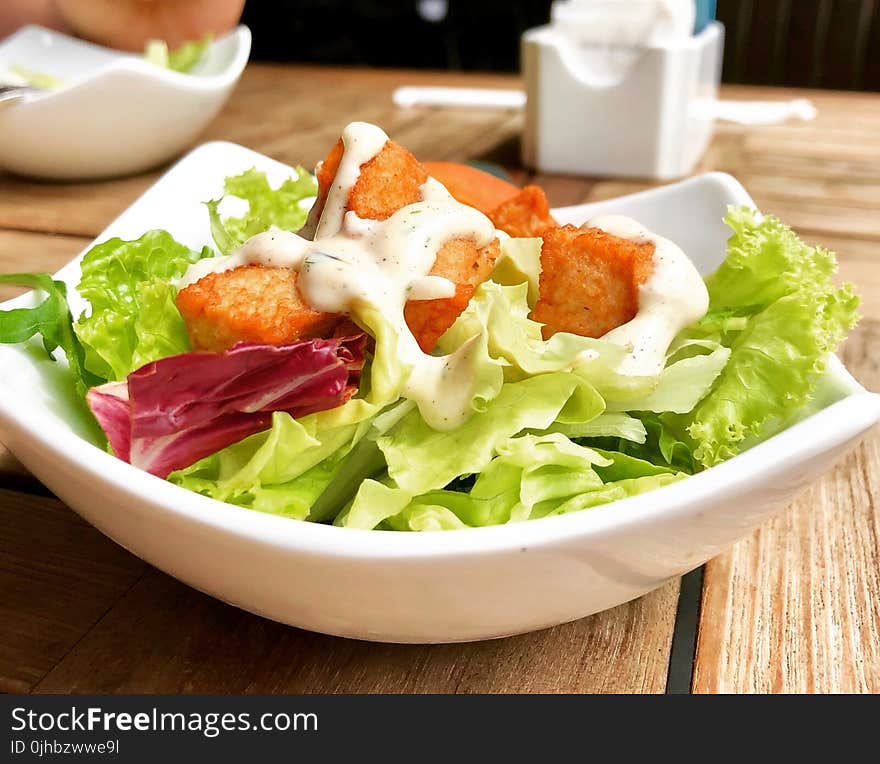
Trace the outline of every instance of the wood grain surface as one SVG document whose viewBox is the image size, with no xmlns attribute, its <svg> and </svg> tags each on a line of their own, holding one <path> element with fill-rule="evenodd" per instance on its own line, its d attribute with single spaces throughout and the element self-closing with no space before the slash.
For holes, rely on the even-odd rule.
<svg viewBox="0 0 880 764">
<path fill-rule="evenodd" d="M 570 624 L 522 636 L 466 645 L 388 645 L 325 636 L 283 626 L 248 614 L 198 592 L 153 569 L 141 579 L 34 689 L 40 692 L 178 692 L 241 693 L 570 692 L 662 692 L 665 686 L 670 637 L 678 587 L 676 582 L 630 604 Z"/>
<path fill-rule="evenodd" d="M 680 588 L 675 581 L 644 598 L 575 623 L 524 636 L 470 645 L 434 646 L 377 645 L 321 636 L 275 624 L 209 598 L 147 566 L 96 532 L 55 499 L 0 446 L 0 692 L 663 692 Z M 876 436 L 775 520 L 706 567 L 693 680 L 693 691 L 880 691 L 880 561 L 877 499 L 880 447 Z M 880 96 L 728 87 L 723 96 L 753 100 L 809 96 L 820 110 L 815 122 L 768 127 L 721 126 L 699 170 L 724 170 L 738 176 L 762 208 L 791 222 L 806 239 L 838 250 L 842 276 L 856 282 L 864 295 L 865 321 L 844 349 L 847 362 L 866 385 L 880 389 L 880 267 Z M 534 175 L 518 165 L 519 112 L 486 110 L 396 109 L 389 98 L 396 85 L 421 83 L 519 87 L 513 77 L 250 65 L 231 100 L 203 138 L 239 142 L 287 163 L 311 167 L 323 156 L 345 123 L 355 118 L 376 121 L 422 159 L 485 160 L 501 163 L 518 182 L 537 181 L 555 206 L 608 198 L 654 186 L 650 181 Z M 50 184 L 0 175 L 0 271 L 54 270 L 83 248 L 159 176 L 163 168 L 136 177 L 105 182 Z M 0 301 L 15 292 L 0 286 Z"/>
</svg>

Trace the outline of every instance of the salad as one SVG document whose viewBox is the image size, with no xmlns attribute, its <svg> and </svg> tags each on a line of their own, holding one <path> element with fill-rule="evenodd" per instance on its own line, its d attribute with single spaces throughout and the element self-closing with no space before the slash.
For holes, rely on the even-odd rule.
<svg viewBox="0 0 880 764">
<path fill-rule="evenodd" d="M 206 201 L 214 245 L 195 252 L 158 229 L 131 241 L 112 239 L 95 246 L 83 257 L 78 292 L 91 306 L 78 318 L 71 315 L 64 284 L 45 274 L 11 274 L 0 279 L 41 289 L 48 297 L 36 307 L 0 311 L 0 342 L 33 342 L 38 335 L 50 357 L 66 355 L 70 381 L 106 436 L 106 448 L 115 456 L 184 488 L 252 510 L 358 529 L 425 531 L 496 525 L 579 511 L 665 486 L 730 458 L 806 416 L 817 398 L 827 358 L 856 323 L 858 299 L 850 286 L 834 284 L 835 255 L 807 245 L 779 220 L 748 208 L 731 208 L 725 220 L 731 230 L 726 261 L 704 280 L 676 244 L 621 216 L 604 216 L 576 226 L 557 224 L 540 187 L 518 187 L 469 166 L 421 162 L 374 125 L 352 122 L 316 170 L 317 179 L 302 169 L 275 189 L 256 169 L 225 179 L 224 197 L 237 197 L 247 209 L 240 217 L 223 216 L 223 199 Z"/>
</svg>

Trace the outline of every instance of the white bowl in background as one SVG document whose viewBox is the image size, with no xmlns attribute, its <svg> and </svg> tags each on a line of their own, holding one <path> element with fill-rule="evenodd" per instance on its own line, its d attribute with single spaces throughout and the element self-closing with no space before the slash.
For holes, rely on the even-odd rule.
<svg viewBox="0 0 880 764">
<path fill-rule="evenodd" d="M 93 525 L 141 558 L 194 587 L 257 614 L 310 630 L 371 640 L 420 643 L 476 640 L 524 632 L 573 620 L 638 597 L 710 559 L 786 505 L 799 491 L 841 459 L 880 418 L 880 396 L 864 391 L 835 357 L 828 366 L 832 384 L 826 408 L 752 449 L 716 467 L 658 490 L 576 513 L 503 526 L 423 534 L 355 530 L 301 522 L 224 504 L 188 491 L 136 469 L 89 443 L 81 435 L 88 430 L 56 383 L 64 368 L 41 357 L 35 347 L 0 346 L 0 438 L 41 481 Z M 211 241 L 203 201 L 220 195 L 224 176 L 256 166 L 277 182 L 291 169 L 238 145 L 211 142 L 193 151 L 170 170 L 98 238 L 133 238 L 154 227 L 164 228 L 193 248 Z M 751 204 L 746 191 L 730 176 L 714 173 L 644 193 L 555 211 L 560 220 L 578 223 L 596 214 L 612 212 L 630 215 L 682 245 L 703 273 L 713 269 L 723 259 L 728 231 L 720 221 L 728 204 Z M 72 290 L 80 277 L 77 259 L 58 273 Z M 33 295 L 23 295 L 2 307 L 32 305 Z M 83 305 L 75 292 L 70 297 L 75 314 Z"/>
<path fill-rule="evenodd" d="M 61 88 L 0 105 L 0 169 L 35 177 L 54 179 L 83 179 L 116 176 L 144 171 L 168 160 L 185 150 L 212 120 L 228 98 L 249 59 L 251 31 L 243 25 L 213 42 L 191 72 L 183 74 L 154 65 L 140 55 L 108 49 L 37 26 L 26 26 L 0 43 L 0 65 L 21 67 L 62 79 Z"/>
</svg>

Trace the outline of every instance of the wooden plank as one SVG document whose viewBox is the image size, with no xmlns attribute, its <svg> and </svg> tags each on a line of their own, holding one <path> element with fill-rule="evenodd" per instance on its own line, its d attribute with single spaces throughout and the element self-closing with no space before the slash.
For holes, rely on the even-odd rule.
<svg viewBox="0 0 880 764">
<path fill-rule="evenodd" d="M 231 100 L 196 143 L 213 140 L 226 140 L 241 143 L 287 163 L 311 167 L 324 156 L 346 123 L 355 119 L 377 120 L 406 145 L 406 125 L 415 125 L 417 139 L 410 149 L 423 158 L 469 158 L 488 150 L 519 132 L 520 115 L 491 109 L 446 111 L 442 120 L 436 118 L 436 111 L 399 109 L 390 101 L 394 88 L 402 84 L 437 83 L 437 74 L 390 70 L 358 71 L 354 77 L 351 70 L 252 64 L 248 66 Z M 153 183 L 165 167 L 130 178 L 72 184 L 50 184 L 0 175 L 0 228 L 94 237 Z M 507 75 L 464 75 L 451 73 L 442 75 L 444 83 L 481 87 L 520 87 L 518 79 Z"/>
<path fill-rule="evenodd" d="M 880 242 L 880 216 L 875 209 L 860 209 L 832 203 L 791 201 L 765 198 L 756 194 L 755 201 L 762 211 L 775 215 L 800 232 L 842 239 L 849 238 L 873 242 Z"/>
<path fill-rule="evenodd" d="M 319 635 L 283 626 L 246 613 L 193 590 L 154 570 L 131 589 L 35 689 L 40 692 L 172 692 L 247 693 L 554 692 L 663 692 L 679 582 L 674 582 L 639 600 L 577 622 L 522 636 L 473 644 L 408 646 L 368 643 Z"/>
<path fill-rule="evenodd" d="M 738 178 L 752 194 L 771 199 L 811 202 L 829 202 L 833 204 L 860 209 L 880 209 L 880 174 L 876 177 L 854 178 L 843 176 L 824 178 L 811 177 L 793 178 L 778 174 L 766 174 L 762 172 L 755 172 L 750 170 L 740 174 Z"/>
<path fill-rule="evenodd" d="M 69 651 L 146 569 L 145 564 L 113 543 L 56 500 L 44 497 L 23 495 L 9 490 L 0 490 L 0 651 L 0 692 L 27 692 Z"/>
<path fill-rule="evenodd" d="M 53 273 L 68 262 L 87 246 L 89 239 L 74 236 L 52 235 L 19 231 L 0 230 L 0 273 L 47 271 Z M 9 285 L 0 285 L 0 303 L 28 290 Z"/>
<path fill-rule="evenodd" d="M 93 238 L 136 199 L 158 176 L 157 172 L 125 179 L 76 183 L 41 183 L 25 179 L 0 176 L 0 228 L 72 235 Z"/>
<path fill-rule="evenodd" d="M 876 430 L 843 464 L 817 483 L 780 516 L 706 566 L 693 689 L 697 692 L 880 692 L 880 516 L 880 471 L 880 434 Z M 880 321 L 865 321 L 845 345 L 843 359 L 864 385 L 880 390 Z"/>
</svg>

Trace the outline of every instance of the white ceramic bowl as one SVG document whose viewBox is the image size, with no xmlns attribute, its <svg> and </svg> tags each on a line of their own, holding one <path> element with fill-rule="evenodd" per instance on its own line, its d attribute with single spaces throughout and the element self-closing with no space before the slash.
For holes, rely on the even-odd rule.
<svg viewBox="0 0 880 764">
<path fill-rule="evenodd" d="M 880 417 L 880 397 L 861 388 L 835 358 L 829 369 L 835 383 L 828 407 L 755 448 L 719 466 L 656 491 L 577 513 L 506 526 L 423 534 L 361 531 L 299 522 L 226 505 L 185 490 L 137 470 L 86 442 L 79 434 L 87 431 L 55 384 L 63 368 L 20 346 L 0 346 L 0 435 L 21 461 L 42 481 L 87 520 L 135 554 L 194 587 L 262 616 L 317 631 L 359 638 L 401 642 L 443 642 L 481 639 L 528 631 L 572 620 L 635 598 L 706 561 L 765 520 L 844 455 Z M 290 169 L 240 146 L 212 142 L 197 149 L 176 165 L 98 238 L 135 237 L 152 227 L 163 227 L 192 247 L 209 242 L 208 218 L 200 201 L 219 195 L 223 177 L 257 165 L 277 181 Z M 704 272 L 715 267 L 724 256 L 727 231 L 721 222 L 727 204 L 751 203 L 744 189 L 729 175 L 709 174 L 681 183 L 615 200 L 556 211 L 561 220 L 579 222 L 592 215 L 613 211 L 633 216 L 682 245 Z M 58 274 L 73 288 L 80 268 L 75 260 Z M 33 304 L 27 294 L 3 306 Z M 82 306 L 73 294 L 74 311 Z"/>
<path fill-rule="evenodd" d="M 215 116 L 226 101 L 248 61 L 252 37 L 248 28 L 242 25 L 211 44 L 191 73 L 182 74 L 154 65 L 141 56 L 100 47 L 38 26 L 26 26 L 0 43 L 0 62 L 5 66 L 15 65 L 63 79 L 63 87 L 0 106 L 0 168 L 20 174 L 51 179 L 82 179 L 115 176 L 143 171 L 171 159 L 187 148 Z"/>
</svg>

